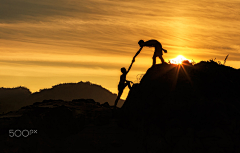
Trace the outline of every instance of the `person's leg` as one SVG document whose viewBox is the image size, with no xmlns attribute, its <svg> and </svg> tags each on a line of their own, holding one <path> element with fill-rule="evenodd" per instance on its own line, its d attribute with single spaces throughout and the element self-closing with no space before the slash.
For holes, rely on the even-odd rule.
<svg viewBox="0 0 240 153">
<path fill-rule="evenodd" d="M 162 56 L 163 55 L 159 56 L 160 59 L 163 65 L 165 62 L 164 60 Z"/>
<path fill-rule="evenodd" d="M 132 88 L 131 83 L 130 85 L 131 81 L 127 81 L 127 83 L 126 83 L 130 90 Z"/>
<path fill-rule="evenodd" d="M 117 104 L 123 92 L 123 89 L 125 88 L 121 89 L 118 91 L 118 95 L 115 101 L 114 108 L 115 110 L 117 105 Z"/>
<path fill-rule="evenodd" d="M 155 53 L 154 52 L 153 58 L 152 56 L 153 62 L 152 66 L 156 65 L 156 57 L 157 57 Z"/>
</svg>

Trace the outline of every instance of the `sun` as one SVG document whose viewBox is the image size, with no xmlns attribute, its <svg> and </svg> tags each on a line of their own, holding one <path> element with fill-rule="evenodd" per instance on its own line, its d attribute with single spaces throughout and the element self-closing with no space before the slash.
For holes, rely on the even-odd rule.
<svg viewBox="0 0 240 153">
<path fill-rule="evenodd" d="M 188 60 L 191 64 L 191 60 L 187 59 L 183 56 L 182 55 L 178 55 L 176 58 L 172 59 L 169 60 L 171 64 L 182 64 L 183 61 Z"/>
</svg>

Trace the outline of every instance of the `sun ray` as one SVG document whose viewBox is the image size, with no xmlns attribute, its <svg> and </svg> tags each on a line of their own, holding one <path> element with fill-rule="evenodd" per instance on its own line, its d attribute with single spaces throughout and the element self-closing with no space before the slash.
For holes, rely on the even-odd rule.
<svg viewBox="0 0 240 153">
<path fill-rule="evenodd" d="M 181 66 L 187 78 L 193 87 L 193 84 L 191 79 L 188 73 L 184 67 L 184 63 L 183 66 L 181 63 L 180 67 Z"/>
<path fill-rule="evenodd" d="M 188 64 L 183 62 L 184 61 L 189 61 L 187 62 L 191 63 L 191 60 L 186 59 L 184 56 L 180 55 L 175 58 L 170 60 L 169 60 L 171 64 L 177 64 L 177 68 L 176 70 L 174 79 L 172 85 L 172 90 L 174 90 L 177 84 L 178 79 L 180 71 L 181 68 L 183 71 L 183 72 L 187 78 L 187 79 L 190 83 L 192 87 L 193 85 L 192 81 L 186 69 L 185 70 L 185 66 L 189 65 Z"/>
<path fill-rule="evenodd" d="M 178 64 L 175 77 L 172 84 L 172 90 L 174 90 L 176 86 L 178 78 L 180 68 L 180 64 L 179 66 Z"/>
</svg>

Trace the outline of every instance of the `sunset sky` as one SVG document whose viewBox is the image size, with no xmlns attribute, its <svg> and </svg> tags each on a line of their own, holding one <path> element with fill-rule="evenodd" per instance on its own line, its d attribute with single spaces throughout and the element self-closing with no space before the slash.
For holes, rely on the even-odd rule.
<svg viewBox="0 0 240 153">
<path fill-rule="evenodd" d="M 180 55 L 195 61 L 214 59 L 223 62 L 227 54 L 230 54 L 225 65 L 240 69 L 240 0 L 233 0 L 229 1 L 225 0 L 200 0 L 196 1 L 188 0 L 168 0 L 163 1 L 159 0 L 138 1 L 132 0 L 26 0 L 0 0 L 0 87 L 11 87 L 24 86 L 28 88 L 33 92 L 39 91 L 39 89 L 48 88 L 60 83 L 66 83 L 84 81 L 89 81 L 101 85 L 114 93 L 117 93 L 117 87 L 121 73 L 120 68 L 129 66 L 133 57 L 139 48 L 138 43 L 140 39 L 146 40 L 153 39 L 160 41 L 164 49 L 168 50 L 168 53 L 162 56 L 167 61 Z M 136 82 L 138 74 L 144 74 L 148 68 L 152 65 L 153 48 L 149 48 L 145 47 L 140 53 L 126 79 Z M 128 89 L 121 98 L 125 99 Z M 156 63 L 160 63 L 159 58 Z"/>
</svg>

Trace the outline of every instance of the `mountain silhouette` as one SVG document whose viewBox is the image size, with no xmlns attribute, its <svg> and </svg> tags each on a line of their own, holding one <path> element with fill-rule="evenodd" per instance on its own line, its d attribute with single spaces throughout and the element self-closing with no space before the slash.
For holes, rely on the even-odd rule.
<svg viewBox="0 0 240 153">
<path fill-rule="evenodd" d="M 194 65 L 186 61 L 183 65 L 165 64 L 160 64 L 153 67 L 149 68 L 139 84 L 135 84 L 129 94 L 118 115 L 119 122 L 119 126 L 125 127 L 134 131 L 141 135 L 145 148 L 147 152 L 224 152 L 240 152 L 240 94 L 240 73 L 239 69 L 235 69 L 218 63 L 212 60 L 208 61 L 203 61 Z"/>
<path fill-rule="evenodd" d="M 20 108 L 23 106 L 28 105 L 27 100 L 31 94 L 30 90 L 24 87 L 8 88 L 2 88 L 4 87 L 0 88 L 0 113 L 6 112 L 19 109 Z"/>
<path fill-rule="evenodd" d="M 113 105 L 117 95 L 113 93 L 99 85 L 93 84 L 89 82 L 81 82 L 83 81 L 76 83 L 67 83 L 56 85 L 49 89 L 43 89 L 38 92 L 32 93 L 32 95 L 28 88 L 23 87 L 11 88 L 0 88 L 0 106 L 2 106 L 0 109 L 0 113 L 16 110 L 21 108 L 21 107 L 33 104 L 35 102 L 41 102 L 44 100 L 58 100 L 60 99 L 66 101 L 70 101 L 74 99 L 93 99 L 98 102 L 102 104 L 106 102 L 107 102 L 111 105 Z M 119 106 L 122 106 L 124 100 L 119 100 Z"/>
</svg>

